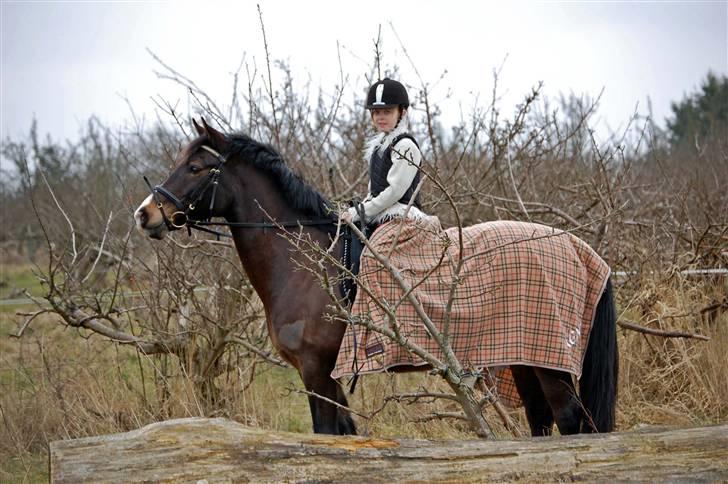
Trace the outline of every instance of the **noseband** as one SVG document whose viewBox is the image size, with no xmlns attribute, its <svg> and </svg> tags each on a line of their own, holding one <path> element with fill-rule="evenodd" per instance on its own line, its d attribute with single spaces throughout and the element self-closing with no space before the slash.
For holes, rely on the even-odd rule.
<svg viewBox="0 0 728 484">
<path fill-rule="evenodd" d="M 212 195 L 209 208 L 209 213 L 213 211 L 218 182 L 222 168 L 227 160 L 227 155 L 222 155 L 211 147 L 202 144 L 201 148 L 216 157 L 218 163 L 199 184 L 190 195 L 181 200 L 161 185 L 152 186 L 146 176 L 143 177 L 151 192 L 153 198 L 162 215 L 163 220 L 168 230 L 173 230 L 187 227 L 189 233 L 193 229 L 195 229 L 221 236 L 230 237 L 230 235 L 206 228 L 203 226 L 220 225 L 244 228 L 281 228 L 303 226 L 332 225 L 337 222 L 332 218 L 308 220 L 299 220 L 288 222 L 215 222 L 208 220 L 195 220 L 190 218 L 190 213 L 195 210 L 196 206 L 204 196 L 209 188 L 212 187 Z M 171 215 L 171 220 L 167 217 L 163 209 L 160 195 L 166 199 L 176 207 L 177 211 Z"/>
</svg>

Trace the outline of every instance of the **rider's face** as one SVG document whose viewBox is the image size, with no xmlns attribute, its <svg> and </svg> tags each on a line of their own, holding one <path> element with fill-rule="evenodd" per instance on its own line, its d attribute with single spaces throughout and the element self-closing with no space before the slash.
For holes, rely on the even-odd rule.
<svg viewBox="0 0 728 484">
<path fill-rule="evenodd" d="M 388 133 L 394 129 L 400 117 L 400 111 L 399 107 L 388 107 L 386 108 L 375 108 L 371 110 L 372 121 L 375 128 L 381 132 Z"/>
</svg>

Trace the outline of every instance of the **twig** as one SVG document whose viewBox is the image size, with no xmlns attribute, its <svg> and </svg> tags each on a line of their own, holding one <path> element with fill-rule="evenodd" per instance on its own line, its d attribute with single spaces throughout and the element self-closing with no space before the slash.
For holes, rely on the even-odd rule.
<svg viewBox="0 0 728 484">
<path fill-rule="evenodd" d="M 356 411 L 347 406 L 341 404 L 333 400 L 311 391 L 297 389 L 292 387 L 287 387 L 286 390 L 290 393 L 298 393 L 317 398 L 333 405 L 337 407 L 352 413 L 367 420 L 371 418 L 369 415 L 363 414 Z"/>
<path fill-rule="evenodd" d="M 66 220 L 70 228 L 71 232 L 72 247 L 73 253 L 73 257 L 70 266 L 72 266 L 75 262 L 77 257 L 76 242 L 76 236 L 75 229 L 70 219 L 66 213 L 61 206 L 55 194 L 48 181 L 42 168 L 38 164 L 37 169 L 40 174 L 54 201 L 57 207 L 62 214 Z"/>
<path fill-rule="evenodd" d="M 434 412 L 427 416 L 415 418 L 414 421 L 420 423 L 426 422 L 434 420 L 455 419 L 466 421 L 469 419 L 462 413 L 456 412 Z"/>
<path fill-rule="evenodd" d="M 423 392 L 417 392 L 413 393 L 406 393 L 390 395 L 386 396 L 384 400 L 389 400 L 400 401 L 404 399 L 412 399 L 413 403 L 420 399 L 426 398 L 439 399 L 446 399 L 454 401 L 459 402 L 458 398 L 455 395 L 443 393 Z"/>
<path fill-rule="evenodd" d="M 28 318 L 17 332 L 18 333 L 10 333 L 9 336 L 13 337 L 18 338 L 22 337 L 23 333 L 34 319 L 38 316 L 44 313 L 52 312 L 52 310 L 46 309 L 42 309 L 32 313 L 16 313 L 17 315 L 22 316 L 27 316 Z"/>
<path fill-rule="evenodd" d="M 254 353 L 259 356 L 266 361 L 277 366 L 284 368 L 289 368 L 290 366 L 285 362 L 276 358 L 269 353 L 271 352 L 266 352 L 246 341 L 238 336 L 233 335 L 229 335 L 226 339 L 230 342 L 237 344 Z"/>
<path fill-rule="evenodd" d="M 493 195 L 489 195 L 489 199 L 496 200 L 508 203 L 515 203 L 517 204 L 521 203 L 526 206 L 531 207 L 530 213 L 550 213 L 559 217 L 571 224 L 575 226 L 581 226 L 581 224 L 574 218 L 560 209 L 544 203 L 538 202 L 524 202 L 521 200 L 514 200 Z M 591 234 L 595 233 L 593 229 L 586 227 L 582 227 L 583 230 Z M 479 204 L 485 205 L 484 200 L 478 200 Z"/>
<path fill-rule="evenodd" d="M 89 278 L 95 269 L 97 264 L 101 257 L 104 251 L 103 250 L 107 235 L 108 235 L 109 227 L 112 217 L 114 211 L 110 211 L 105 228 L 101 243 L 97 252 L 97 256 L 92 265 L 92 266 L 87 274 L 81 281 L 82 284 Z"/>
<path fill-rule="evenodd" d="M 514 422 L 503 405 L 488 387 L 483 378 L 479 378 L 477 383 L 481 391 L 485 396 L 483 404 L 491 404 L 494 408 L 507 428 L 512 434 L 514 437 L 519 438 L 524 436 L 516 422 Z"/>
<path fill-rule="evenodd" d="M 54 311 L 63 317 L 67 324 L 74 327 L 82 327 L 104 336 L 111 340 L 120 344 L 124 344 L 136 346 L 139 350 L 148 355 L 153 354 L 169 354 L 167 353 L 179 354 L 186 343 L 187 339 L 185 334 L 179 335 L 171 341 L 146 341 L 131 334 L 111 328 L 100 320 L 97 315 L 91 316 L 86 314 L 78 308 L 72 308 L 66 312 L 62 308 L 58 307 L 55 301 L 49 301 L 54 307 Z"/>
<path fill-rule="evenodd" d="M 157 62 L 170 72 L 171 76 L 155 71 L 157 77 L 175 82 L 187 88 L 188 92 L 197 100 L 198 104 L 217 119 L 222 120 L 222 124 L 224 124 L 231 128 L 229 122 L 224 119 L 224 114 L 209 95 L 199 87 L 191 80 L 175 70 L 160 59 L 154 52 L 147 48 L 147 51 L 153 58 Z M 201 102 L 197 97 L 197 93 L 201 95 L 205 98 L 205 103 Z M 214 113 L 210 108 L 214 108 Z"/>
<path fill-rule="evenodd" d="M 274 132 L 276 140 L 276 145 L 279 150 L 281 146 L 280 139 L 280 129 L 276 114 L 276 109 L 273 89 L 271 72 L 269 51 L 262 13 L 262 10 L 259 3 L 257 6 L 261 28 L 264 44 L 264 48 L 266 56 L 266 63 L 268 75 L 269 93 L 274 124 Z"/>
<path fill-rule="evenodd" d="M 434 160 L 434 165 L 439 166 L 439 159 L 437 145 L 437 141 L 433 124 L 433 116 L 429 99 L 428 85 L 426 84 L 404 44 L 400 38 L 392 22 L 390 20 L 389 24 L 405 56 L 408 60 L 411 66 L 420 82 L 422 97 L 425 106 L 426 122 Z"/>
<path fill-rule="evenodd" d="M 692 338 L 710 342 L 710 337 L 702 335 L 680 331 L 671 331 L 655 329 L 642 326 L 627 320 L 620 320 L 616 323 L 623 328 L 633 330 L 641 333 L 670 338 Z"/>
<path fill-rule="evenodd" d="M 381 24 L 379 24 L 377 38 L 374 42 L 375 56 L 375 63 L 377 70 L 377 81 L 382 79 L 381 70 L 381 52 L 380 48 L 381 36 Z"/>
<path fill-rule="evenodd" d="M 506 156 L 508 168 L 509 175 L 511 182 L 519 207 L 529 222 L 531 221 L 530 216 L 524 204 L 519 192 L 517 184 L 514 177 L 512 163 L 512 159 L 510 151 L 510 139 L 506 147 Z"/>
</svg>

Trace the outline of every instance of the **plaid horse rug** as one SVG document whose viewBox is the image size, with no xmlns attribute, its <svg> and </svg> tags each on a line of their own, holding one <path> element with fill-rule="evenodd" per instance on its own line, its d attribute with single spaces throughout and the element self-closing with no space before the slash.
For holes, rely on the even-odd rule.
<svg viewBox="0 0 728 484">
<path fill-rule="evenodd" d="M 457 264 L 460 258 L 464 260 L 452 301 L 449 331 L 451 345 L 461 364 L 466 368 L 485 369 L 502 403 L 513 407 L 522 405 L 508 365 L 517 364 L 541 367 L 565 371 L 579 377 L 597 304 L 610 274 L 610 268 L 585 242 L 569 233 L 538 224 L 499 220 L 462 229 L 462 254 L 457 227 L 443 230 L 436 216 L 423 219 L 396 219 L 379 227 L 369 241 L 376 252 L 389 257 L 389 261 L 406 282 L 430 319 L 440 330 L 446 315 Z M 404 298 L 404 292 L 391 273 L 380 264 L 368 248 L 362 254 L 357 297 L 352 307 L 352 315 L 368 319 L 374 324 L 392 328 L 382 304 L 395 311 L 399 333 L 442 360 L 442 353 L 434 339 L 430 336 L 412 304 Z M 358 325 L 351 325 L 344 336 L 332 378 L 385 371 L 401 366 L 419 366 L 427 363 L 381 334 Z M 361 287 L 368 287 L 372 295 L 367 294 Z"/>
</svg>

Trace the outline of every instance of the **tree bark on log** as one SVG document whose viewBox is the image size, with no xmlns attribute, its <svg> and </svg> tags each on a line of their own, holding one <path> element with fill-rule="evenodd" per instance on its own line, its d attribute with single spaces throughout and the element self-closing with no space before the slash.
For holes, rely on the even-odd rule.
<svg viewBox="0 0 728 484">
<path fill-rule="evenodd" d="M 226 419 L 187 418 L 160 422 L 127 433 L 51 442 L 50 447 L 50 478 L 52 483 L 105 482 L 237 482 L 358 481 L 367 482 L 416 481 L 485 481 L 656 480 L 723 481 L 728 479 L 728 424 L 706 427 L 678 429 L 648 429 L 631 432 L 500 441 L 472 440 L 460 441 L 401 440 L 277 432 L 248 427 Z"/>
</svg>

